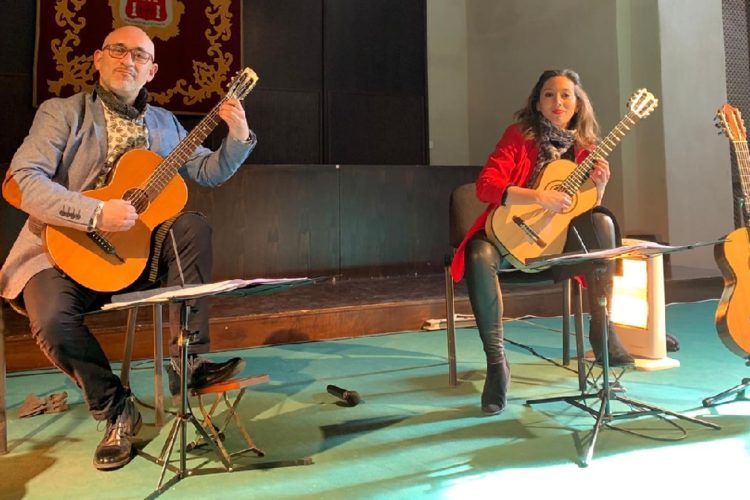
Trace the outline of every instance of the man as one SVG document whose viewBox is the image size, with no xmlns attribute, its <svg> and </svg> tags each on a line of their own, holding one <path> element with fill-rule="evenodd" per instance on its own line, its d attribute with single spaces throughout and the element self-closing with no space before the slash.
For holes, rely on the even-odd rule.
<svg viewBox="0 0 750 500">
<path fill-rule="evenodd" d="M 128 464 L 133 454 L 132 439 L 142 423 L 128 390 L 114 373 L 99 343 L 84 324 L 82 314 L 100 307 L 112 296 L 85 288 L 55 268 L 42 247 L 41 229 L 46 225 L 66 226 L 83 231 L 117 232 L 131 229 L 139 216 L 129 201 L 113 199 L 102 202 L 80 192 L 107 185 L 116 161 L 129 149 L 145 147 L 165 158 L 187 134 L 172 113 L 146 103 L 147 93 L 144 87 L 156 74 L 154 43 L 142 29 L 127 25 L 111 32 L 93 58 L 100 77 L 93 92 L 81 92 L 67 99 L 53 98 L 40 105 L 29 133 L 10 164 L 10 173 L 21 195 L 20 208 L 30 215 L 0 271 L 0 296 L 22 304 L 29 316 L 32 334 L 45 355 L 81 388 L 93 419 L 108 422 L 104 437 L 96 449 L 93 466 L 104 471 Z M 200 214 L 186 213 L 169 222 L 174 239 L 152 245 L 153 269 L 170 285 L 180 284 L 180 273 L 187 284 L 210 281 L 212 261 L 210 227 Z M 228 126 L 228 136 L 215 153 L 201 146 L 180 169 L 180 174 L 203 185 L 215 186 L 230 178 L 257 144 L 255 135 L 249 128 L 242 104 L 230 99 L 220 107 L 219 115 Z M 191 342 L 188 387 L 200 387 L 224 380 L 244 369 L 244 362 L 238 357 L 223 363 L 212 363 L 197 355 L 208 351 L 208 321 L 206 304 L 198 300 L 189 327 L 199 337 Z M 171 363 L 168 372 L 172 394 L 179 393 L 178 328 L 172 327 Z M 130 289 L 152 286 L 148 268 Z M 180 323 L 174 307 L 170 312 L 171 325 Z"/>
</svg>

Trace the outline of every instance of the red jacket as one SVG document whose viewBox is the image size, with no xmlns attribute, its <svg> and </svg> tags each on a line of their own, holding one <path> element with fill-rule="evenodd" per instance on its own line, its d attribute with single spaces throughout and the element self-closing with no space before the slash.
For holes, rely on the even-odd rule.
<svg viewBox="0 0 750 500">
<path fill-rule="evenodd" d="M 535 139 L 528 139 L 522 133 L 517 123 L 507 127 L 498 143 L 482 169 L 476 182 L 476 192 L 478 200 L 489 204 L 486 210 L 479 216 L 465 236 L 458 248 L 452 262 L 451 274 L 455 282 L 461 281 L 464 273 L 464 262 L 465 246 L 474 234 L 483 229 L 489 213 L 501 203 L 505 192 L 509 186 L 524 186 L 535 165 L 539 150 Z M 580 164 L 588 155 L 591 151 L 575 147 L 574 152 L 576 163 Z"/>
</svg>

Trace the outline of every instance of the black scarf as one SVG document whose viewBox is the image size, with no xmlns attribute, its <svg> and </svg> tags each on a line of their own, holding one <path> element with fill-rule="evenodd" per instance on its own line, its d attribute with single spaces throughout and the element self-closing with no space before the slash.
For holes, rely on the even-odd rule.
<svg viewBox="0 0 750 500">
<path fill-rule="evenodd" d="M 104 88 L 97 82 L 94 91 L 103 101 L 107 108 L 125 118 L 132 120 L 138 118 L 145 109 L 148 97 L 148 93 L 146 89 L 142 87 L 137 97 L 133 106 L 127 104 L 122 102 L 119 97 Z"/>
<path fill-rule="evenodd" d="M 540 120 L 540 132 L 537 141 L 539 152 L 533 170 L 526 183 L 526 187 L 533 188 L 542 170 L 549 162 L 560 159 L 568 151 L 572 152 L 571 147 L 575 142 L 575 137 L 572 131 L 559 128 L 542 116 Z"/>
</svg>

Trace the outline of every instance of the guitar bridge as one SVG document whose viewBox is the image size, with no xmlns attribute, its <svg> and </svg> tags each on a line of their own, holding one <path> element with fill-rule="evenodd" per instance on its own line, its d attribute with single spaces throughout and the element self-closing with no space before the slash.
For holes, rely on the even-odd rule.
<svg viewBox="0 0 750 500">
<path fill-rule="evenodd" d="M 108 255 L 114 256 L 119 262 L 124 264 L 125 260 L 120 256 L 117 253 L 114 246 L 100 233 L 96 231 L 87 232 L 87 236 L 103 251 Z"/>
<path fill-rule="evenodd" d="M 517 215 L 512 217 L 512 220 L 521 230 L 533 243 L 542 248 L 546 247 L 547 243 L 540 237 L 538 233 L 527 224 Z"/>
</svg>

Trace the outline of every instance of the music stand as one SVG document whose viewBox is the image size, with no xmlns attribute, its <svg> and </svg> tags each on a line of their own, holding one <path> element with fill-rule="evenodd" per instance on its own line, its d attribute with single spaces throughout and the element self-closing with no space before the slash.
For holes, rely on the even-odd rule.
<svg viewBox="0 0 750 500">
<path fill-rule="evenodd" d="M 608 325 L 607 300 L 606 293 L 602 290 L 602 295 L 596 297 L 598 307 L 602 308 L 604 319 L 601 332 L 602 348 L 601 358 L 594 361 L 602 365 L 601 388 L 595 392 L 588 392 L 581 386 L 581 394 L 527 400 L 526 405 L 554 402 L 565 402 L 588 413 L 596 419 L 585 455 L 580 465 L 586 468 L 592 458 L 596 441 L 602 426 L 606 425 L 614 430 L 622 430 L 608 424 L 613 421 L 651 415 L 666 415 L 718 430 L 721 426 L 624 396 L 616 392 L 623 391 L 619 387 L 614 390 L 609 380 Z M 596 273 L 606 273 L 608 262 L 626 257 L 645 257 L 676 252 L 716 243 L 712 242 L 678 246 L 670 246 L 647 242 L 642 243 L 586 253 L 569 253 L 526 260 L 526 265 L 531 268 L 564 265 L 587 264 L 593 265 Z M 629 406 L 632 410 L 621 412 L 612 412 L 610 401 L 619 401 Z M 584 403 L 590 399 L 598 399 L 600 403 L 598 410 Z"/>
<path fill-rule="evenodd" d="M 178 340 L 180 363 L 180 404 L 172 427 L 159 457 L 154 459 L 141 451 L 139 453 L 151 459 L 162 466 L 157 488 L 152 497 L 162 493 L 187 476 L 216 472 L 232 472 L 242 470 L 298 465 L 308 465 L 313 462 L 309 457 L 305 458 L 253 464 L 238 467 L 229 462 L 192 412 L 188 398 L 187 379 L 188 350 L 194 332 L 189 331 L 189 317 L 192 309 L 188 302 L 193 299 L 212 296 L 217 297 L 256 295 L 265 295 L 316 282 L 323 278 L 294 278 L 286 279 L 229 280 L 214 283 L 168 287 L 113 296 L 112 302 L 102 307 L 103 310 L 116 310 L 128 308 L 133 306 L 168 302 L 180 304 L 180 332 Z M 224 469 L 203 469 L 199 470 L 187 468 L 187 428 L 189 424 L 193 425 L 198 433 L 223 463 Z M 178 434 L 180 438 L 179 457 L 179 467 L 171 466 L 170 460 Z M 168 468 L 176 473 L 166 484 L 164 478 Z"/>
<path fill-rule="evenodd" d="M 738 394 L 736 399 L 745 398 L 745 393 L 747 388 L 750 387 L 750 376 L 745 378 L 742 378 L 740 383 L 711 397 L 704 398 L 701 404 L 705 407 L 709 407 L 733 394 Z M 745 359 L 745 365 L 750 367 L 750 356 Z"/>
</svg>

